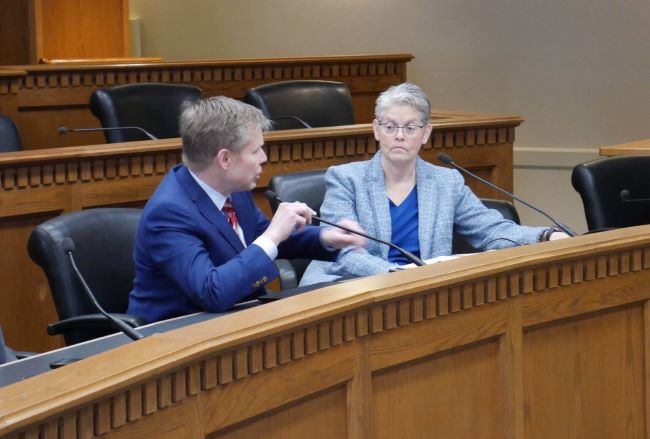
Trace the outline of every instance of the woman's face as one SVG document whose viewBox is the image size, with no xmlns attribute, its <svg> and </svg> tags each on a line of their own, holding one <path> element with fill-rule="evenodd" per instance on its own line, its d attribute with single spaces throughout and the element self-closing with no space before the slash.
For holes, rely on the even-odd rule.
<svg viewBox="0 0 650 439">
<path fill-rule="evenodd" d="M 381 120 L 373 120 L 374 136 L 379 143 L 383 158 L 394 164 L 410 163 L 414 162 L 423 144 L 427 142 L 432 128 L 430 123 L 423 124 L 421 120 L 420 115 L 413 107 L 406 105 L 397 105 L 389 108 L 386 112 Z"/>
</svg>

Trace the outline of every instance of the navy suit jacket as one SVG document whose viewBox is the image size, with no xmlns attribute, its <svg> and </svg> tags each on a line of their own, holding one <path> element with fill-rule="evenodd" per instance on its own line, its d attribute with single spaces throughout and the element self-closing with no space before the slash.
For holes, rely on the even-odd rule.
<svg viewBox="0 0 650 439">
<path fill-rule="evenodd" d="M 136 270 L 133 290 L 130 295 L 128 313 L 141 317 L 150 322 L 200 311 L 218 312 L 226 310 L 243 299 L 265 293 L 263 285 L 278 276 L 276 265 L 260 247 L 251 243 L 266 230 L 270 222 L 255 205 L 250 192 L 233 193 L 231 197 L 247 246 L 243 246 L 236 233 L 202 188 L 198 185 L 185 165 L 177 165 L 167 174 L 146 205 L 137 231 L 134 254 Z M 286 258 L 303 257 L 331 260 L 339 253 L 328 251 L 320 244 L 318 227 L 307 226 L 302 232 L 293 235 L 278 247 L 278 257 Z"/>
<path fill-rule="evenodd" d="M 0 326 L 0 364 L 4 364 L 4 363 L 16 360 L 16 358 L 11 349 L 7 348 L 4 341 L 2 329 Z"/>
</svg>

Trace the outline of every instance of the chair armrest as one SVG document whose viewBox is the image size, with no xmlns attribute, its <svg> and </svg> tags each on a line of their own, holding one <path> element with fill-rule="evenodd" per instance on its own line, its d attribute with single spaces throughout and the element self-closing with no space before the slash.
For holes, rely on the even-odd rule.
<svg viewBox="0 0 650 439">
<path fill-rule="evenodd" d="M 90 314 L 78 316 L 52 323 L 48 325 L 47 329 L 48 335 L 55 335 L 64 334 L 72 330 L 84 328 L 113 328 L 112 324 L 104 315 L 97 313 L 99 314 Z M 110 314 L 134 328 L 148 323 L 145 320 L 138 317 L 126 314 L 112 313 Z"/>
<path fill-rule="evenodd" d="M 298 287 L 298 281 L 296 272 L 290 260 L 284 259 L 276 259 L 275 262 L 280 274 L 280 281 L 281 289 L 284 290 Z"/>
</svg>

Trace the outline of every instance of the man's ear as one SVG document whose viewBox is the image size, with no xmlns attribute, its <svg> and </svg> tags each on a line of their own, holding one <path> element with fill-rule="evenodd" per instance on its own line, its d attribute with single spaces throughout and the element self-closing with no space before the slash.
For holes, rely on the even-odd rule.
<svg viewBox="0 0 650 439">
<path fill-rule="evenodd" d="M 213 164 L 217 165 L 220 169 L 226 170 L 230 167 L 232 153 L 227 148 L 223 148 L 218 151 L 213 160 Z"/>
</svg>

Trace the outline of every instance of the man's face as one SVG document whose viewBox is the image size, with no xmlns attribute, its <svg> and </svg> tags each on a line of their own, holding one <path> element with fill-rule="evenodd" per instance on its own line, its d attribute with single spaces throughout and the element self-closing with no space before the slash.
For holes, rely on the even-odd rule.
<svg viewBox="0 0 650 439">
<path fill-rule="evenodd" d="M 240 191 L 248 191 L 254 189 L 261 175 L 262 169 L 262 165 L 268 160 L 262 147 L 264 143 L 262 131 L 259 127 L 251 127 L 246 137 L 249 140 L 239 152 L 230 153 L 230 160 L 227 172 L 228 181 L 231 187 L 233 192 Z"/>
</svg>

